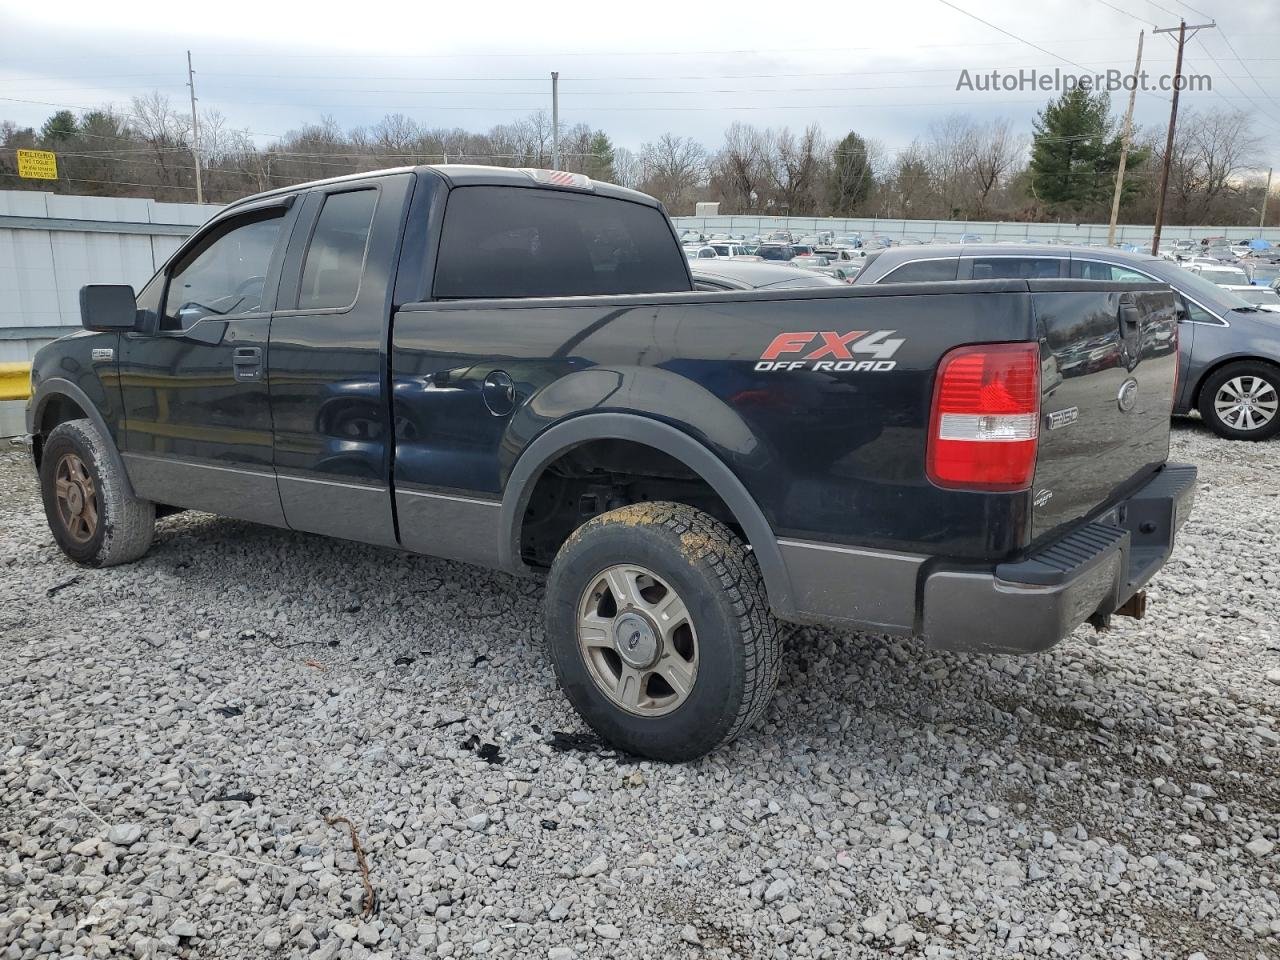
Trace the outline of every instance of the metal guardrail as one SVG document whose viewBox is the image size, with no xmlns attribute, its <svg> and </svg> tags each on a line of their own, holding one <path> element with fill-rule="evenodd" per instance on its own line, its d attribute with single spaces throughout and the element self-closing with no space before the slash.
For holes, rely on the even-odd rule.
<svg viewBox="0 0 1280 960">
<path fill-rule="evenodd" d="M 0 401 L 11 400 L 24 400 L 29 398 L 31 366 L 30 362 L 9 362 L 0 364 Z"/>
</svg>

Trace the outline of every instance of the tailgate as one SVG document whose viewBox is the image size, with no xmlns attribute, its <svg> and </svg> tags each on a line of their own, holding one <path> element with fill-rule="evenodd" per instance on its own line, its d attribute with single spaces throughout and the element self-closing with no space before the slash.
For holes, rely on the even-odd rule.
<svg viewBox="0 0 1280 960">
<path fill-rule="evenodd" d="M 1172 402 L 1177 368 L 1177 314 L 1175 296 L 1168 288 L 1152 284 L 1052 280 L 1029 282 L 1042 339 L 1042 416 L 1037 465 L 1033 483 L 1032 542 L 1052 535 L 1057 529 L 1110 504 L 1130 492 L 1167 460 Z"/>
</svg>

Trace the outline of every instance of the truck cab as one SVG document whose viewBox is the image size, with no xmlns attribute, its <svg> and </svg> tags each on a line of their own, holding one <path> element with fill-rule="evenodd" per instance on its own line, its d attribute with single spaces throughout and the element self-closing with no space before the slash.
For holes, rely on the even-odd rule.
<svg viewBox="0 0 1280 960">
<path fill-rule="evenodd" d="M 782 620 L 919 636 L 935 648 L 1027 653 L 1049 648 L 1086 619 L 1103 626 L 1114 613 L 1141 613 L 1141 588 L 1160 569 L 1190 508 L 1195 468 L 1166 464 L 1177 355 L 1175 300 L 1161 285 L 1052 278 L 700 292 L 667 213 L 651 197 L 567 172 L 462 166 L 393 169 L 270 191 L 229 206 L 193 236 L 143 289 L 90 285 L 80 291 L 84 329 L 36 355 L 28 420 L 50 531 L 65 554 L 77 562 L 104 567 L 144 556 L 160 514 L 183 508 L 545 577 L 547 646 L 563 690 L 590 725 L 629 752 L 685 760 L 736 736 L 761 715 L 778 677 Z"/>
</svg>

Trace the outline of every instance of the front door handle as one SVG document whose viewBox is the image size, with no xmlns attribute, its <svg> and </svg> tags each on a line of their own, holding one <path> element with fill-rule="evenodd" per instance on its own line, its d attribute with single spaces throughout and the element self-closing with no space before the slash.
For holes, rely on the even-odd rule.
<svg viewBox="0 0 1280 960">
<path fill-rule="evenodd" d="M 232 357 L 233 375 L 235 380 L 239 382 L 256 381 L 261 379 L 262 371 L 262 348 L 254 346 L 255 347 L 238 347 L 234 349 Z"/>
</svg>

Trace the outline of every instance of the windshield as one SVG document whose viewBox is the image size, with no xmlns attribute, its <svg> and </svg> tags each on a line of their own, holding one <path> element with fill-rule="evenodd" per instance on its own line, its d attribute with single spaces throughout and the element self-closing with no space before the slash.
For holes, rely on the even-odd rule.
<svg viewBox="0 0 1280 960">
<path fill-rule="evenodd" d="M 1247 275 L 1242 270 L 1222 269 L 1206 267 L 1199 271 L 1200 276 L 1217 284 L 1244 284 L 1248 283 Z"/>
<path fill-rule="evenodd" d="M 1255 282 L 1260 281 L 1269 282 L 1280 276 L 1280 264 L 1269 263 L 1267 264 L 1257 264 L 1252 266 L 1252 275 Z"/>
</svg>

